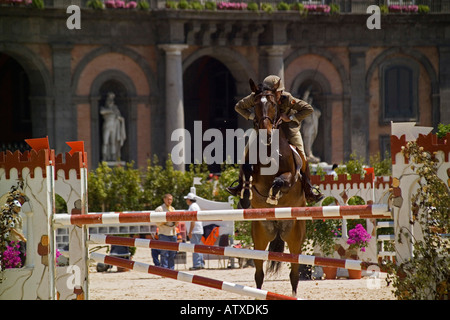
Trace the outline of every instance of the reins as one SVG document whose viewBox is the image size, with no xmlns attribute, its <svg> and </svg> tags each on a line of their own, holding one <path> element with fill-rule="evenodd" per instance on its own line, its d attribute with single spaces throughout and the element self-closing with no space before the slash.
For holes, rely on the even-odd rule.
<svg viewBox="0 0 450 320">
<path fill-rule="evenodd" d="M 272 126 L 272 129 L 277 129 L 278 127 L 282 122 L 281 116 L 279 119 L 278 116 L 278 106 L 275 105 L 275 115 L 274 119 L 271 119 L 271 118 L 267 116 L 263 116 L 258 122 L 258 126 L 260 126 L 261 122 L 267 119 L 271 122 Z M 267 90 L 256 95 L 256 97 L 260 97 L 260 96 L 264 97 L 268 97 L 270 96 L 275 98 L 275 95 L 272 93 L 267 93 Z M 278 119 L 275 123 L 275 121 L 278 117 Z"/>
</svg>

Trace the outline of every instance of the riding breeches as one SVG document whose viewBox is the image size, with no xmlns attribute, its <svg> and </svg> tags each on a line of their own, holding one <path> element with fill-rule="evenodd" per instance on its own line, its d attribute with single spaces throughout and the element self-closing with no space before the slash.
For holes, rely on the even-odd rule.
<svg viewBox="0 0 450 320">
<path fill-rule="evenodd" d="M 297 122 L 293 121 L 285 123 L 287 122 L 282 123 L 280 127 L 283 131 L 290 144 L 294 145 L 300 152 L 303 159 L 306 159 L 306 155 L 304 149 L 303 140 L 300 131 L 300 126 Z"/>
<path fill-rule="evenodd" d="M 290 144 L 294 145 L 298 149 L 303 160 L 305 163 L 307 158 L 304 149 L 303 140 L 300 131 L 300 125 L 294 121 L 289 122 L 283 122 L 279 128 L 283 131 Z M 243 157 L 244 162 L 249 149 L 249 144 L 257 137 L 253 132 L 248 142 L 245 147 L 245 151 Z"/>
</svg>

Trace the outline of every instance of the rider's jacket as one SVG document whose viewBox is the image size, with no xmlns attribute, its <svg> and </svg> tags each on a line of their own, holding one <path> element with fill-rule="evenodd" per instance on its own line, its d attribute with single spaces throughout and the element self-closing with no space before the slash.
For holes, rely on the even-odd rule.
<svg viewBox="0 0 450 320">
<path fill-rule="evenodd" d="M 287 116 L 292 116 L 291 120 L 295 122 L 298 126 L 304 118 L 305 119 L 308 116 L 314 111 L 312 106 L 306 102 L 300 99 L 294 97 L 288 92 L 284 91 L 281 96 L 278 106 L 281 113 L 286 113 Z M 245 97 L 239 101 L 235 106 L 235 110 L 246 119 L 252 118 L 254 103 L 254 98 L 255 94 L 252 92 L 251 94 Z"/>
</svg>

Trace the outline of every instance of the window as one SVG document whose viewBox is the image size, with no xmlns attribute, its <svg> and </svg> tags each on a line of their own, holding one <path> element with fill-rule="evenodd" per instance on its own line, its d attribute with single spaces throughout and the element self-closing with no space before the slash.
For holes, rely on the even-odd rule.
<svg viewBox="0 0 450 320">
<path fill-rule="evenodd" d="M 418 67 L 413 64 L 408 64 L 403 61 L 396 60 L 381 66 L 381 85 L 380 89 L 381 93 L 381 109 L 382 113 L 381 118 L 381 123 L 386 123 L 392 121 L 418 121 L 418 95 L 417 91 L 418 75 Z"/>
</svg>

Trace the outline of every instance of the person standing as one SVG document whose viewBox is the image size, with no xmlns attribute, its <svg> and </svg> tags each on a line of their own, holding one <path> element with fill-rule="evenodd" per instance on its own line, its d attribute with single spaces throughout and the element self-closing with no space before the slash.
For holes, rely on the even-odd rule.
<svg viewBox="0 0 450 320">
<path fill-rule="evenodd" d="M 202 221 L 191 221 L 188 227 L 188 235 L 191 243 L 195 245 L 196 244 L 201 244 L 201 239 L 203 235 L 203 225 Z M 188 211 L 200 211 L 200 206 L 196 203 L 195 194 L 189 192 L 184 198 L 189 206 Z M 195 270 L 204 269 L 203 254 L 194 252 L 193 255 L 193 267 L 189 270 Z"/>
<path fill-rule="evenodd" d="M 164 241 L 177 242 L 177 237 L 176 228 L 179 222 L 163 222 L 161 223 L 156 223 L 159 229 L 159 240 Z M 176 251 L 161 250 L 161 267 L 162 267 L 174 270 L 175 262 Z M 173 201 L 173 196 L 169 193 L 164 195 L 163 204 L 155 209 L 155 212 L 170 212 L 175 210 L 171 205 Z"/>
</svg>

